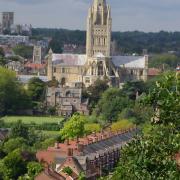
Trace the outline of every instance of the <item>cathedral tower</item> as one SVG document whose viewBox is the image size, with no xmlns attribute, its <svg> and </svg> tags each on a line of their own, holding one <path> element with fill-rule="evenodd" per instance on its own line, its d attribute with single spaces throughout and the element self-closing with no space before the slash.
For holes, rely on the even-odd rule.
<svg viewBox="0 0 180 180">
<path fill-rule="evenodd" d="M 87 20 L 87 28 L 86 53 L 88 57 L 92 57 L 100 53 L 104 55 L 106 57 L 110 57 L 110 52 L 111 36 L 112 22 L 111 15 L 111 11 L 110 6 L 106 4 L 106 0 L 94 0 L 93 5 L 90 7 Z"/>
</svg>

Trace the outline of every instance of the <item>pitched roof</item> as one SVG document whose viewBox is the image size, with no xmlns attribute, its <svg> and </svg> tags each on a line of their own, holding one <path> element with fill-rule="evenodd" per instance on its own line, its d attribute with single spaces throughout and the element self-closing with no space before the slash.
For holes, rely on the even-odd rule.
<svg viewBox="0 0 180 180">
<path fill-rule="evenodd" d="M 133 68 L 145 68 L 146 60 L 145 56 L 113 56 L 112 59 L 113 64 L 117 67 Z"/>
<path fill-rule="evenodd" d="M 74 54 L 53 54 L 52 56 L 52 60 L 54 65 L 69 66 L 84 66 L 86 62 L 87 57 L 86 55 Z"/>
</svg>

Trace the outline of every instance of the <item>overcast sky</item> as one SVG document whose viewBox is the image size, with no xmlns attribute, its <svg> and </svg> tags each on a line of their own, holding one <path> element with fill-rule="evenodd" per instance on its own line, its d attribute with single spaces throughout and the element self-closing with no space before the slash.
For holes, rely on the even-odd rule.
<svg viewBox="0 0 180 180">
<path fill-rule="evenodd" d="M 15 23 L 25 24 L 23 23 L 31 24 L 35 27 L 65 28 L 72 29 L 79 29 L 83 30 L 86 29 L 86 20 L 88 9 L 93 0 L 0 0 L 0 12 L 5 11 L 15 11 Z M 158 31 L 162 30 L 175 31 L 180 31 L 180 0 L 106 0 L 111 6 L 112 10 L 113 26 L 113 31 L 130 31 L 137 30 L 149 32 L 150 31 Z"/>
</svg>

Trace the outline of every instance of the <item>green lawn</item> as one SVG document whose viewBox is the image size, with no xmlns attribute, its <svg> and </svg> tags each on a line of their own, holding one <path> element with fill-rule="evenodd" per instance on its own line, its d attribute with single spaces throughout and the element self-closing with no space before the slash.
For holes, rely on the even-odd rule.
<svg viewBox="0 0 180 180">
<path fill-rule="evenodd" d="M 62 121 L 64 119 L 61 117 L 45 117 L 29 116 L 6 116 L 2 118 L 6 123 L 10 123 L 17 122 L 19 120 L 21 120 L 23 123 L 28 124 L 33 123 L 37 124 L 50 123 L 57 123 Z"/>
</svg>

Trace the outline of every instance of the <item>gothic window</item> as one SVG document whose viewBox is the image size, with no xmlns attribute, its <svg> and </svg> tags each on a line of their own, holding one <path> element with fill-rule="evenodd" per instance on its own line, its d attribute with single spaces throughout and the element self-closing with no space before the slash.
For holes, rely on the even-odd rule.
<svg viewBox="0 0 180 180">
<path fill-rule="evenodd" d="M 85 83 L 90 83 L 90 79 L 91 78 L 87 77 L 86 76 Z"/>
<path fill-rule="evenodd" d="M 143 76 L 143 70 L 140 70 L 140 76 Z"/>
<path fill-rule="evenodd" d="M 101 76 L 104 74 L 103 66 L 103 62 L 100 62 L 98 65 L 98 75 Z"/>
<path fill-rule="evenodd" d="M 54 73 L 56 73 L 56 68 L 54 68 Z"/>
<path fill-rule="evenodd" d="M 65 68 L 62 68 L 62 73 L 65 73 Z"/>
<path fill-rule="evenodd" d="M 92 67 L 92 72 L 91 73 L 92 75 L 96 75 L 96 66 L 95 62 L 93 62 Z"/>
</svg>

